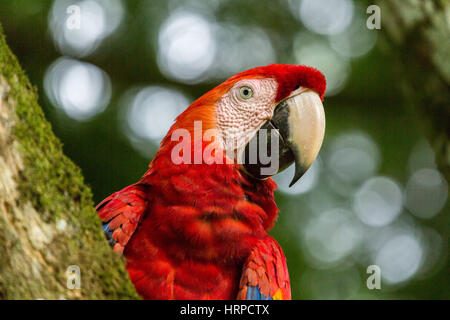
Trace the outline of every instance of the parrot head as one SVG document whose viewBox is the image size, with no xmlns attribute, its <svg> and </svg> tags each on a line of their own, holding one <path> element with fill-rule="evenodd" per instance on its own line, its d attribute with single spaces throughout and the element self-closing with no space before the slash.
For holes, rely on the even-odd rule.
<svg viewBox="0 0 450 320">
<path fill-rule="evenodd" d="M 322 103 L 326 85 L 325 77 L 315 68 L 299 65 L 272 64 L 267 66 L 259 67 L 236 74 L 192 103 L 176 120 L 163 143 L 178 129 L 188 130 L 195 136 L 205 138 L 205 132 L 215 149 L 224 152 L 226 159 L 238 164 L 240 170 L 245 174 L 256 179 L 265 179 L 283 170 L 291 164 L 295 162 L 295 173 L 291 186 L 302 176 L 315 160 L 321 147 L 325 130 L 325 117 Z M 201 135 L 195 134 L 195 121 L 201 121 Z"/>
</svg>

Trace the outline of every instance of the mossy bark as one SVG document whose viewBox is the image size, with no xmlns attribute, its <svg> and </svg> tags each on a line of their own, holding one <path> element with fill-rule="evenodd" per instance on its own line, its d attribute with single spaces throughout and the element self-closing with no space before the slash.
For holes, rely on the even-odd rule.
<svg viewBox="0 0 450 320">
<path fill-rule="evenodd" d="M 0 25 L 0 299 L 127 299 L 138 298 L 133 286 L 130 282 L 121 257 L 110 249 L 101 231 L 100 223 L 93 208 L 91 191 L 84 183 L 80 169 L 63 154 L 61 142 L 54 135 L 37 102 L 37 95 L 15 57 L 7 45 Z M 67 282 L 72 283 L 67 267 L 77 265 L 80 271 L 80 289 L 68 289 Z"/>
<path fill-rule="evenodd" d="M 424 125 L 424 129 L 436 153 L 436 163 L 450 182 L 450 142 L 449 138 L 450 126 L 450 0 L 380 0 L 376 3 L 381 7 L 382 34 L 387 35 L 390 49 L 394 49 L 398 54 L 398 65 L 403 78 L 401 85 L 405 96 L 411 108 L 421 119 L 416 122 Z"/>
</svg>

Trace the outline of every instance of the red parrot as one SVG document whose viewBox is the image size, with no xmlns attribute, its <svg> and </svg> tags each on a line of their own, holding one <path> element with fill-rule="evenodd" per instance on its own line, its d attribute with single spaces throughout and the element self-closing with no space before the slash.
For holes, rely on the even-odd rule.
<svg viewBox="0 0 450 320">
<path fill-rule="evenodd" d="M 145 299 L 291 299 L 290 283 L 285 257 L 279 244 L 267 234 L 278 216 L 278 209 L 274 199 L 275 182 L 269 177 L 295 162 L 295 175 L 291 185 L 296 182 L 315 160 L 324 138 L 325 118 L 322 103 L 326 85 L 325 77 L 313 67 L 274 64 L 248 70 L 233 76 L 195 101 L 178 117 L 161 143 L 159 150 L 140 181 L 113 194 L 96 207 L 106 235 L 115 251 L 124 253 L 128 273 L 138 293 Z M 260 154 L 265 147 L 270 149 L 270 167 Z M 274 134 L 264 140 L 261 135 L 264 130 Z M 252 144 L 257 153 L 252 162 L 244 159 L 252 157 Z M 274 162 L 275 170 L 270 170 Z"/>
</svg>

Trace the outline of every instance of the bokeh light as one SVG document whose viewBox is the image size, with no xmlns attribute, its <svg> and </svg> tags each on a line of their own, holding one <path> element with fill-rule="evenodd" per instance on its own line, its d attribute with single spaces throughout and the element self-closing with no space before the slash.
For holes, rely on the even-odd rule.
<svg viewBox="0 0 450 320">
<path fill-rule="evenodd" d="M 144 88 L 130 89 L 124 96 L 121 103 L 126 121 L 127 125 L 125 128 L 125 132 L 132 142 L 135 148 L 149 158 L 152 150 L 149 145 L 157 146 L 165 135 L 177 116 L 189 105 L 189 101 L 183 93 L 174 89 L 157 86 L 149 86 Z"/>
<path fill-rule="evenodd" d="M 305 248 L 305 253 L 310 257 L 310 261 L 316 268 L 321 268 L 334 266 L 344 258 L 351 254 L 358 244 L 362 235 L 362 230 L 353 213 L 348 210 L 338 208 L 330 210 L 314 216 L 302 227 L 303 244 Z"/>
<path fill-rule="evenodd" d="M 421 279 L 423 279 L 433 275 L 441 266 L 442 268 L 442 263 L 448 254 L 448 244 L 444 242 L 443 237 L 435 230 L 431 228 L 424 226 L 422 229 L 421 246 L 423 249 L 423 257 L 421 266 L 418 272 Z"/>
<path fill-rule="evenodd" d="M 318 183 L 321 169 L 321 161 L 319 156 L 311 167 L 307 171 L 301 178 L 298 182 L 291 187 L 289 185 L 295 172 L 295 165 L 290 166 L 282 172 L 278 174 L 273 177 L 278 186 L 278 189 L 285 193 L 294 195 L 307 193 L 316 187 Z"/>
<path fill-rule="evenodd" d="M 247 69 L 276 62 L 276 54 L 269 37 L 262 28 L 254 26 L 240 26 L 228 23 L 215 23 L 207 10 L 195 10 L 181 7 L 174 10 L 162 25 L 158 38 L 158 64 L 162 72 L 168 77 L 184 83 L 196 83 L 210 79 L 222 79 Z"/>
<path fill-rule="evenodd" d="M 367 17 L 364 13 L 364 9 L 358 6 L 358 10 L 355 10 L 355 14 L 350 26 L 341 32 L 336 34 L 334 34 L 329 37 L 331 46 L 333 49 L 343 56 L 354 58 L 360 57 L 371 51 L 377 40 L 378 33 L 368 29 L 366 26 L 366 21 Z"/>
<path fill-rule="evenodd" d="M 250 68 L 265 65 L 276 62 L 277 58 L 276 53 L 269 37 L 263 29 L 253 26 L 249 27 L 245 26 L 240 26 L 229 24 L 220 24 L 216 26 L 219 48 L 217 51 L 217 56 L 214 63 L 213 76 L 217 78 L 229 77 L 237 73 Z"/>
<path fill-rule="evenodd" d="M 408 168 L 410 173 L 413 173 L 423 168 L 436 168 L 435 158 L 435 154 L 433 150 L 427 140 L 423 139 L 415 144 L 409 158 L 408 163 Z"/>
<path fill-rule="evenodd" d="M 85 0 L 81 1 L 67 0 L 56 0 L 54 3 L 49 16 L 49 27 L 55 44 L 63 54 L 81 57 L 88 55 L 95 51 L 104 39 L 114 32 L 120 24 L 124 15 L 123 3 L 119 0 Z"/>
<path fill-rule="evenodd" d="M 352 20 L 354 8 L 353 0 L 336 0 L 332 1 L 324 0 L 301 0 L 299 8 L 299 16 L 304 25 L 311 31 L 325 35 L 337 34 L 345 30 L 350 24 Z"/>
<path fill-rule="evenodd" d="M 358 131 L 341 134 L 334 138 L 329 149 L 327 150 L 326 165 L 331 174 L 328 177 L 328 181 L 333 190 L 343 195 L 347 195 L 354 192 L 356 187 L 362 182 L 366 180 L 374 174 L 378 168 L 380 161 L 380 153 L 376 144 L 369 135 Z"/>
<path fill-rule="evenodd" d="M 178 81 L 190 83 L 201 81 L 213 63 L 216 52 L 216 42 L 213 25 L 206 16 L 189 10 L 179 9 L 172 13 L 164 23 L 161 28 L 158 39 L 158 64 L 162 72 L 167 76 L 178 80 Z"/>
<path fill-rule="evenodd" d="M 322 212 L 334 209 L 338 207 L 342 207 L 344 206 L 340 198 L 341 197 L 331 190 L 323 180 L 327 179 L 328 174 L 326 170 L 323 170 L 321 174 L 321 178 L 316 188 L 315 188 L 305 195 L 307 200 L 307 211 L 311 211 L 315 214 L 319 214 Z"/>
<path fill-rule="evenodd" d="M 354 197 L 354 210 L 361 221 L 370 226 L 377 227 L 384 226 L 392 222 L 401 212 L 403 204 L 403 195 L 400 186 L 394 181 L 386 177 L 375 177 L 366 181 L 356 193 Z"/>
<path fill-rule="evenodd" d="M 344 87 L 350 72 L 350 65 L 348 57 L 341 56 L 332 49 L 326 40 L 318 38 L 311 34 L 303 32 L 300 32 L 294 40 L 294 55 L 297 64 L 313 66 L 319 70 L 325 75 L 327 82 L 327 87 L 325 96 L 332 96 L 338 94 Z"/>
<path fill-rule="evenodd" d="M 394 236 L 386 241 L 380 249 L 375 258 L 375 262 L 382 270 L 381 274 L 383 280 L 390 284 L 394 284 L 403 282 L 412 277 L 417 272 L 420 267 L 423 253 L 419 241 L 412 234 L 400 234 Z"/>
<path fill-rule="evenodd" d="M 406 206 L 411 213 L 420 218 L 424 218 L 428 219 L 433 217 L 441 211 L 447 201 L 448 193 L 448 186 L 447 182 L 440 172 L 434 169 L 428 168 L 424 168 L 417 171 L 410 177 L 406 186 Z"/>
<path fill-rule="evenodd" d="M 46 71 L 44 82 L 45 91 L 47 96 L 55 107 L 65 112 L 66 115 L 73 119 L 81 121 L 88 120 L 105 109 L 108 104 L 111 97 L 111 84 L 108 75 L 103 71 L 97 67 L 91 64 L 67 58 L 58 58 Z"/>
</svg>

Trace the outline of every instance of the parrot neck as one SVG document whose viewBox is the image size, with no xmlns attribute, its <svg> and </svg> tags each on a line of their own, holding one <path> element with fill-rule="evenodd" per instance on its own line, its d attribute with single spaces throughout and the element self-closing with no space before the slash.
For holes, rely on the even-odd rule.
<svg viewBox="0 0 450 320">
<path fill-rule="evenodd" d="M 222 163 L 186 163 L 174 164 L 171 153 L 176 143 L 167 141 L 162 146 L 152 162 L 148 171 L 144 176 L 141 182 L 151 186 L 150 190 L 152 201 L 149 211 L 151 216 L 161 226 L 151 231 L 154 235 L 156 241 L 167 244 L 173 242 L 176 254 L 180 254 L 180 245 L 186 255 L 203 259 L 225 259 L 224 257 L 246 256 L 257 239 L 266 236 L 266 231 L 272 227 L 278 215 L 278 209 L 275 202 L 273 193 L 276 188 L 276 184 L 272 179 L 262 180 L 255 180 L 241 173 L 239 164 Z"/>
</svg>

